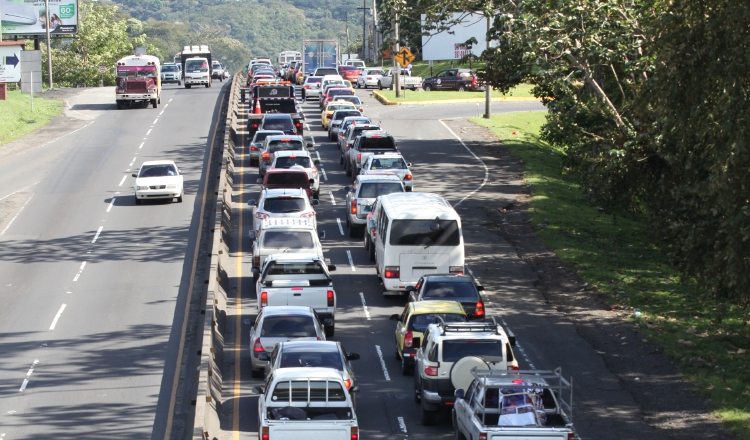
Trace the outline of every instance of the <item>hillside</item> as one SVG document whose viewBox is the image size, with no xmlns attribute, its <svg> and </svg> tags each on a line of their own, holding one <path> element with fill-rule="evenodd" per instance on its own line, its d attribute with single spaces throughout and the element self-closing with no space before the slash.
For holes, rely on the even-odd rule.
<svg viewBox="0 0 750 440">
<path fill-rule="evenodd" d="M 180 28 L 177 32 L 187 35 L 202 26 L 209 26 L 214 33 L 223 33 L 222 37 L 229 37 L 242 43 L 252 56 L 265 56 L 274 59 L 282 50 L 300 50 L 301 40 L 307 38 L 331 38 L 345 41 L 345 11 L 350 15 L 350 39 L 361 38 L 362 13 L 355 8 L 363 4 L 357 0 L 253 0 L 243 1 L 207 0 L 113 0 L 123 11 L 144 22 L 144 31 L 148 36 L 150 28 L 157 27 L 163 30 L 170 25 Z M 183 38 L 171 38 L 169 52 L 178 52 Z M 201 43 L 192 40 L 192 44 Z"/>
</svg>

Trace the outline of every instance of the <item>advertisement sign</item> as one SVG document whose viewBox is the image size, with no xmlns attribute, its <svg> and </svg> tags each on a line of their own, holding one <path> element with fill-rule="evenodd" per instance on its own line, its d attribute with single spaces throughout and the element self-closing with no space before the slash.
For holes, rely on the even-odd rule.
<svg viewBox="0 0 750 440">
<path fill-rule="evenodd" d="M 20 81 L 21 77 L 21 55 L 22 50 L 21 43 L 9 44 L 11 42 L 4 42 L 0 47 L 0 83 L 14 83 Z"/>
<path fill-rule="evenodd" d="M 46 34 L 45 25 L 47 12 L 44 1 L 34 0 L 0 0 L 0 17 L 3 35 L 41 35 Z M 50 33 L 55 35 L 68 34 L 76 34 L 78 30 L 78 5 L 77 0 L 49 0 Z"/>
<path fill-rule="evenodd" d="M 422 60 L 444 60 L 459 59 L 471 53 L 478 56 L 485 50 L 487 30 L 486 18 L 482 14 L 462 13 L 454 13 L 452 19 L 460 22 L 450 26 L 450 30 L 422 36 Z M 470 50 L 465 46 L 465 42 L 473 37 L 478 41 Z M 424 27 L 426 16 L 422 13 L 421 20 Z"/>
</svg>

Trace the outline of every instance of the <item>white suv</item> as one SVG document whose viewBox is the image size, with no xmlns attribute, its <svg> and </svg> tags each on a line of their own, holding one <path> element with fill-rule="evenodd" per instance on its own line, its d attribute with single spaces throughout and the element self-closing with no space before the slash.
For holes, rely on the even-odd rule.
<svg viewBox="0 0 750 440">
<path fill-rule="evenodd" d="M 307 172 L 308 179 L 313 181 L 312 190 L 314 199 L 318 199 L 320 190 L 320 174 L 317 169 L 316 165 L 320 165 L 320 160 L 311 158 L 309 151 L 304 150 L 300 151 L 295 151 L 280 151 L 276 152 L 272 163 L 270 169 L 288 169 L 294 167 L 298 167 L 303 169 Z"/>
<path fill-rule="evenodd" d="M 400 177 L 407 192 L 413 191 L 413 175 L 410 169 L 412 163 L 407 163 L 404 159 L 401 153 L 377 153 L 367 158 L 360 171 L 361 174 L 365 174 L 384 171 L 392 172 Z"/>
<path fill-rule="evenodd" d="M 248 205 L 255 206 L 253 223 L 256 234 L 259 234 L 263 220 L 270 218 L 304 218 L 311 219 L 314 226 L 317 228 L 316 213 L 313 206 L 319 204 L 318 200 L 309 200 L 306 190 L 298 188 L 287 188 L 285 189 L 266 189 L 261 192 L 261 197 L 259 201 L 252 199 L 248 201 Z"/>
<path fill-rule="evenodd" d="M 416 352 L 414 376 L 414 397 L 416 402 L 421 403 L 421 420 L 424 425 L 432 425 L 436 423 L 438 411 L 441 407 L 452 408 L 455 398 L 456 383 L 462 384 L 467 377 L 471 377 L 471 370 L 518 370 L 519 366 L 512 349 L 515 344 L 515 337 L 509 335 L 493 318 L 491 323 L 474 322 L 468 323 L 447 323 L 430 324 L 424 333 L 421 345 Z"/>
</svg>

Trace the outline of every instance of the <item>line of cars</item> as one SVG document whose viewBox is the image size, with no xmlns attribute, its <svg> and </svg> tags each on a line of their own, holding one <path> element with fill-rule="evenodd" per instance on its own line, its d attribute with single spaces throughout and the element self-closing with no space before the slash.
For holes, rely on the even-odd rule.
<svg viewBox="0 0 750 440">
<path fill-rule="evenodd" d="M 414 375 L 413 395 L 424 425 L 436 424 L 440 410 L 450 409 L 457 438 L 478 440 L 490 438 L 505 439 L 534 435 L 552 439 L 571 440 L 574 436 L 570 401 L 561 399 L 568 383 L 557 372 L 521 371 L 514 352 L 515 336 L 486 312 L 480 283 L 465 272 L 464 244 L 460 216 L 446 200 L 436 194 L 414 192 L 411 164 L 403 157 L 394 138 L 367 118 L 357 104 L 343 98 L 357 96 L 342 76 L 307 77 L 302 89 L 306 100 L 318 96 L 322 112 L 321 121 L 331 141 L 335 139 L 344 171 L 353 180 L 346 190 L 346 222 L 350 237 L 361 237 L 386 295 L 408 297 L 402 313 L 389 316 L 394 323 L 394 355 L 401 363 L 402 375 Z M 352 439 L 359 438 L 356 414 L 356 378 L 349 362 L 359 358 L 359 354 L 347 352 L 340 343 L 326 340 L 334 335 L 336 294 L 330 272 L 337 269 L 324 257 L 315 218 L 317 193 L 312 191 L 314 180 L 299 179 L 297 189 L 269 189 L 264 176 L 260 202 L 249 201 L 254 206 L 253 265 L 259 313 L 250 335 L 253 376 L 265 378 L 265 387 L 258 388 L 260 439 L 275 438 L 293 426 L 312 432 L 330 429 L 347 430 Z M 282 134 L 257 132 L 266 136 L 263 147 L 253 139 L 257 152 L 250 148 L 251 160 L 267 161 L 268 166 L 259 165 L 259 173 L 287 173 L 299 166 L 300 175 L 312 156 L 302 141 L 292 149 L 272 152 L 267 143 Z M 344 385 L 314 402 L 312 382 L 321 378 Z M 265 316 L 288 316 L 288 320 L 275 320 L 273 325 L 288 326 L 288 332 L 270 331 L 264 340 Z M 279 158 L 303 157 L 304 165 L 285 161 L 280 169 Z M 315 422 L 320 407 L 328 408 L 323 421 Z M 280 383 L 287 383 L 288 394 L 277 394 Z M 341 413 L 329 398 L 335 395 L 343 409 Z M 291 397 L 295 382 L 299 386 L 298 401 Z M 293 322 L 306 321 L 305 331 Z"/>
</svg>

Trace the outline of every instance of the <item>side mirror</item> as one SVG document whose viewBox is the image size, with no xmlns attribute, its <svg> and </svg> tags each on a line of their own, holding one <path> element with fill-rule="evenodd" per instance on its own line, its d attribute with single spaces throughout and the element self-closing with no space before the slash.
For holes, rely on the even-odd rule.
<svg viewBox="0 0 750 440">
<path fill-rule="evenodd" d="M 310 142 L 309 141 L 306 145 L 306 148 L 311 149 L 315 147 L 314 143 Z"/>
<path fill-rule="evenodd" d="M 412 163 L 407 163 L 407 167 L 412 167 Z"/>
<path fill-rule="evenodd" d="M 332 264 L 328 264 L 327 266 L 330 273 L 331 272 L 336 271 L 337 269 L 336 265 Z"/>
<path fill-rule="evenodd" d="M 322 323 L 324 326 L 329 326 L 333 325 L 333 321 L 329 318 L 327 318 L 323 320 Z"/>
<path fill-rule="evenodd" d="M 464 399 L 465 395 L 465 391 L 462 389 L 456 389 L 454 392 L 454 397 L 457 399 Z"/>
<path fill-rule="evenodd" d="M 318 231 L 318 235 L 320 239 L 324 239 L 325 237 L 325 231 Z"/>
<path fill-rule="evenodd" d="M 351 393 L 358 393 L 360 390 L 358 386 L 356 386 L 352 387 L 349 391 Z"/>
<path fill-rule="evenodd" d="M 343 189 L 345 192 L 349 192 L 350 191 L 350 187 L 348 186 L 344 186 Z"/>
<path fill-rule="evenodd" d="M 314 179 L 309 179 L 309 183 L 311 184 L 314 184 L 315 180 L 314 182 Z"/>
<path fill-rule="evenodd" d="M 313 161 L 314 165 L 320 165 L 321 163 L 321 161 L 317 159 L 316 159 Z"/>
<path fill-rule="evenodd" d="M 509 340 L 509 344 L 512 346 L 510 347 L 515 347 L 516 345 L 516 337 L 514 336 L 509 336 L 508 338 Z"/>
<path fill-rule="evenodd" d="M 269 361 L 270 359 L 270 358 L 268 354 L 269 353 L 263 352 L 258 355 L 258 359 L 261 361 Z"/>
<path fill-rule="evenodd" d="M 398 314 L 392 314 L 394 315 L 390 315 L 389 320 L 394 321 L 399 321 L 400 319 L 400 315 Z"/>
<path fill-rule="evenodd" d="M 253 394 L 261 395 L 264 394 L 265 391 L 263 387 L 253 387 L 251 390 Z"/>
<path fill-rule="evenodd" d="M 483 286 L 481 285 L 476 285 L 477 290 L 479 291 L 483 291 L 485 290 Z"/>
<path fill-rule="evenodd" d="M 255 206 L 257 205 L 257 201 L 254 199 L 250 199 L 247 204 L 250 206 Z"/>
<path fill-rule="evenodd" d="M 318 203 L 320 203 L 318 199 L 312 199 L 311 201 L 311 205 L 316 206 L 320 204 Z"/>
<path fill-rule="evenodd" d="M 256 234 L 254 230 L 252 231 L 250 231 L 248 235 L 251 240 L 255 240 L 256 238 Z"/>
<path fill-rule="evenodd" d="M 252 267 L 251 269 L 251 273 L 253 273 L 255 275 L 260 275 L 260 268 L 258 267 Z"/>
<path fill-rule="evenodd" d="M 349 353 L 346 355 L 346 359 L 350 361 L 358 360 L 360 359 L 360 355 L 357 353 L 351 352 L 353 353 Z"/>
<path fill-rule="evenodd" d="M 132 174 L 132 177 L 137 178 L 137 174 L 133 173 L 135 174 Z"/>
</svg>

